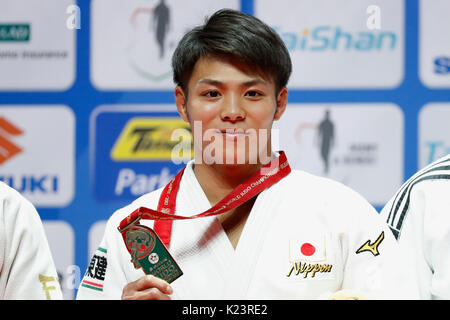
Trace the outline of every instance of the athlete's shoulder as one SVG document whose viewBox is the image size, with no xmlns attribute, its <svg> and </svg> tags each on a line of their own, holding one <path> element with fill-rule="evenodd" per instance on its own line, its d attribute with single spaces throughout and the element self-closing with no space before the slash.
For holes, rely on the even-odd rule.
<svg viewBox="0 0 450 320">
<path fill-rule="evenodd" d="M 399 188 L 395 194 L 382 210 L 381 214 L 388 224 L 397 239 L 399 239 L 405 221 L 412 207 L 423 207 L 424 201 L 432 202 L 435 206 L 448 207 L 447 203 L 448 195 L 450 192 L 450 154 L 431 163 L 417 172 L 412 176 Z M 420 193 L 420 196 L 415 196 Z"/>
<path fill-rule="evenodd" d="M 321 196 L 346 195 L 350 197 L 354 196 L 361 197 L 361 196 L 358 192 L 342 183 L 336 180 L 326 177 L 315 175 L 311 173 L 300 170 L 292 170 L 290 174 L 287 177 L 287 183 L 302 188 L 309 189 L 311 193 L 314 192 Z"/>
<path fill-rule="evenodd" d="M 39 216 L 33 204 L 19 192 L 8 185 L 1 181 L 0 182 L 0 214 L 5 216 L 5 219 L 15 219 L 14 217 L 19 214 L 24 218 L 35 219 Z"/>
<path fill-rule="evenodd" d="M 340 207 L 344 206 L 348 208 L 366 208 L 370 211 L 375 210 L 363 196 L 357 191 L 336 180 L 325 177 L 319 176 L 300 170 L 292 170 L 286 181 L 287 189 L 291 190 L 300 196 L 301 194 L 304 198 L 313 199 L 318 203 L 325 203 Z"/>
<path fill-rule="evenodd" d="M 326 221 L 326 224 L 335 230 L 344 230 L 355 234 L 361 231 L 362 226 L 367 226 L 364 228 L 374 228 L 384 224 L 374 207 L 368 201 L 368 200 L 357 191 L 349 187 L 338 181 L 299 170 L 292 170 L 282 191 L 282 202 L 288 206 L 296 209 L 292 212 L 299 212 L 303 213 L 298 215 L 299 218 L 307 215 L 321 221 Z"/>
<path fill-rule="evenodd" d="M 418 171 L 413 175 L 399 188 L 394 196 L 388 204 L 390 211 L 397 210 L 405 204 L 409 204 L 411 196 L 415 191 L 420 190 L 421 194 L 426 196 L 428 194 L 438 195 L 448 188 L 450 188 L 450 154 L 449 154 L 431 163 Z M 449 193 L 445 193 L 446 198 Z"/>
<path fill-rule="evenodd" d="M 1 181 L 0 182 L 0 200 L 3 201 L 7 200 L 20 202 L 21 201 L 27 201 L 20 193 L 5 183 Z"/>
<path fill-rule="evenodd" d="M 410 184 L 412 187 L 417 185 L 422 182 L 441 181 L 450 182 L 450 154 L 438 159 L 421 169 L 406 181 L 404 185 Z"/>
</svg>

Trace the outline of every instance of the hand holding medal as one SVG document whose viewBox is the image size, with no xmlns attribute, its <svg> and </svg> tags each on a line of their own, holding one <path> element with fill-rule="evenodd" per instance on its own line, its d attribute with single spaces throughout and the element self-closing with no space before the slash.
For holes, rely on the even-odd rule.
<svg viewBox="0 0 450 320">
<path fill-rule="evenodd" d="M 127 249 L 131 256 L 131 261 L 136 269 L 142 268 L 145 274 L 149 275 L 153 275 L 170 283 L 182 275 L 182 271 L 176 263 L 155 232 L 150 228 L 139 224 L 135 224 L 123 231 L 124 239 Z"/>
<path fill-rule="evenodd" d="M 173 293 L 173 290 L 167 282 L 163 280 L 153 276 L 145 276 L 133 282 L 128 283 L 124 288 L 122 294 L 122 300 L 170 300 L 169 295 Z"/>
</svg>

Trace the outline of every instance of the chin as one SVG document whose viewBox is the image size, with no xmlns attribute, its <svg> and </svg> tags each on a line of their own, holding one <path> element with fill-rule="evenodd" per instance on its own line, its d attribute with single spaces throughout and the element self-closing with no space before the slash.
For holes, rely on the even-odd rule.
<svg viewBox="0 0 450 320">
<path fill-rule="evenodd" d="M 271 161 L 271 155 L 267 147 L 260 151 L 257 143 L 256 145 L 247 143 L 243 144 L 236 143 L 220 144 L 216 144 L 213 142 L 206 145 L 203 145 L 201 150 L 197 151 L 202 153 L 202 159 L 205 164 L 210 165 L 224 165 L 228 166 L 245 165 L 253 165 L 266 163 Z"/>
</svg>

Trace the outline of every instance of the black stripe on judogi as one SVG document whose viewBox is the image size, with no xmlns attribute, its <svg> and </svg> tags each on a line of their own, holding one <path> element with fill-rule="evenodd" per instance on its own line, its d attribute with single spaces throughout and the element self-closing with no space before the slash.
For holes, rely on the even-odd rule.
<svg viewBox="0 0 450 320">
<path fill-rule="evenodd" d="M 397 194 L 394 200 L 387 219 L 387 222 L 396 239 L 399 239 L 402 226 L 404 220 L 407 214 L 409 208 L 410 198 L 410 194 L 414 186 L 419 183 L 423 181 L 432 180 L 450 180 L 450 159 L 446 157 L 446 159 L 431 165 L 418 174 L 405 184 L 405 186 L 402 191 Z M 406 200 L 403 208 L 400 213 L 400 207 L 406 196 Z M 448 173 L 434 174 L 437 171 L 448 171 Z M 395 225 L 396 218 L 399 213 L 400 215 L 398 221 Z"/>
</svg>

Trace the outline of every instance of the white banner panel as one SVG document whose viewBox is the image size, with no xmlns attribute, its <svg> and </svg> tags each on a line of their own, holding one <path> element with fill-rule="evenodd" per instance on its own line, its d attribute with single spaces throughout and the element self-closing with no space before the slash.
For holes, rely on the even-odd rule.
<svg viewBox="0 0 450 320">
<path fill-rule="evenodd" d="M 420 78 L 425 85 L 431 88 L 450 88 L 450 43 L 448 35 L 450 28 L 450 21 L 449 17 L 450 9 L 450 1 L 446 0 L 420 0 L 419 47 L 419 60 Z"/>
<path fill-rule="evenodd" d="M 386 103 L 351 104 L 339 103 L 327 105 L 319 104 L 295 104 L 291 103 L 280 120 L 274 123 L 274 128 L 279 129 L 279 149 L 285 150 L 292 168 L 306 171 L 318 175 L 327 177 L 341 182 L 362 194 L 366 199 L 374 205 L 384 205 L 390 198 L 401 184 L 403 179 L 403 135 L 404 119 L 400 108 L 394 104 Z"/>
<path fill-rule="evenodd" d="M 75 78 L 76 44 L 76 29 L 72 29 L 67 26 L 68 19 L 73 19 L 67 9 L 76 2 L 72 0 L 41 0 L 37 1 L 21 0 L 0 0 L 0 90 L 22 91 L 27 90 L 67 90 L 73 83 Z"/>
<path fill-rule="evenodd" d="M 17 105 L 13 106 L 0 106 L 0 180 L 19 191 L 37 207 L 63 207 L 68 205 L 72 200 L 74 194 L 75 148 L 75 118 L 72 110 L 66 106 L 24 106 Z"/>
<path fill-rule="evenodd" d="M 328 0 L 282 0 L 278 1 L 268 0 L 255 0 L 255 15 L 273 27 L 281 36 L 290 52 L 294 67 L 289 86 L 295 88 L 395 88 L 404 80 L 404 0 L 348 0 L 344 1 Z"/>
<path fill-rule="evenodd" d="M 88 254 L 87 261 L 90 261 L 95 252 L 98 248 L 103 238 L 107 222 L 107 220 L 101 220 L 94 223 L 89 230 L 88 241 Z"/>
<path fill-rule="evenodd" d="M 158 0 L 93 0 L 91 4 L 91 80 L 94 86 L 102 90 L 174 89 L 172 77 L 171 60 L 173 52 L 184 33 L 193 27 L 204 23 L 205 18 L 217 10 L 225 7 L 235 9 L 240 9 L 240 0 L 224 0 L 216 1 L 194 0 L 187 1 L 179 0 L 164 1 Z"/>
<path fill-rule="evenodd" d="M 75 264 L 75 249 L 74 232 L 71 226 L 67 223 L 63 221 L 51 220 L 42 221 L 44 228 L 57 271 L 64 299 L 73 299 L 74 295 L 74 289 L 78 288 L 79 280 L 80 282 L 81 271 Z"/>
<path fill-rule="evenodd" d="M 449 124 L 450 114 L 450 103 L 429 103 L 422 108 L 419 115 L 419 126 L 418 128 L 419 144 L 418 150 L 419 154 L 419 168 L 422 168 L 440 158 L 446 155 L 450 154 L 450 128 Z"/>
</svg>

